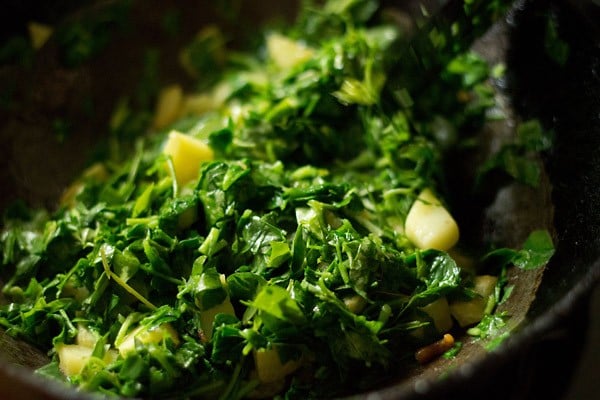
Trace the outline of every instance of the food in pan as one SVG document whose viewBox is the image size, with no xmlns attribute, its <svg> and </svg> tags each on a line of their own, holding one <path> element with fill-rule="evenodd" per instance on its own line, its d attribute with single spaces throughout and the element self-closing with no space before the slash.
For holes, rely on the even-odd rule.
<svg viewBox="0 0 600 400">
<path fill-rule="evenodd" d="M 538 269 L 553 255 L 552 239 L 546 231 L 534 231 L 518 250 L 500 247 L 472 248 L 460 238 L 461 229 L 447 200 L 448 152 L 476 144 L 479 131 L 489 118 L 498 118 L 493 80 L 502 74 L 502 65 L 489 65 L 456 36 L 437 38 L 451 41 L 439 51 L 450 58 L 435 77 L 414 75 L 406 86 L 399 86 L 396 74 L 402 74 L 402 59 L 394 56 L 408 35 L 373 0 L 307 4 L 291 28 L 264 31 L 262 43 L 244 53 L 226 51 L 224 35 L 215 27 L 204 28 L 181 54 L 182 66 L 199 79 L 199 92 L 172 85 L 158 93 L 153 118 L 138 118 L 125 102 L 120 102 L 109 124 L 116 136 L 141 125 L 130 153 L 116 152 L 96 161 L 66 190 L 56 210 L 29 209 L 19 204 L 6 210 L 1 240 L 6 304 L 0 308 L 0 324 L 9 333 L 47 350 L 52 362 L 38 371 L 86 390 L 129 397 L 233 398 L 282 396 L 300 398 L 337 396 L 372 388 L 392 374 L 459 349 L 456 334 L 489 335 L 511 317 L 494 310 L 511 293 L 505 276 L 509 268 Z M 477 168 L 477 183 L 497 169 L 525 183 L 536 185 L 540 169 L 532 154 L 547 147 L 549 139 L 535 120 L 518 125 L 516 139 Z"/>
</svg>

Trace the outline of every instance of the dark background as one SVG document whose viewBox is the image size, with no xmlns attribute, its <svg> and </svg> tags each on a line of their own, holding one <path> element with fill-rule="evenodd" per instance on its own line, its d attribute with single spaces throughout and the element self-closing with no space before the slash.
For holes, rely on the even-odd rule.
<svg viewBox="0 0 600 400">
<path fill-rule="evenodd" d="M 600 287 L 597 287 L 592 293 L 590 301 L 590 307 L 587 313 L 589 319 L 589 323 L 581 358 L 574 371 L 572 380 L 564 397 L 565 400 L 577 400 L 594 399 L 600 397 L 600 383 L 599 379 L 600 371 Z"/>
</svg>

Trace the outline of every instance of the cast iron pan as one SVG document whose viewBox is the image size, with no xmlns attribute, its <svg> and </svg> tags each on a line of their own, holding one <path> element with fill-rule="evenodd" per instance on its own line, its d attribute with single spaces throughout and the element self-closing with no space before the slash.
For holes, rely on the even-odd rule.
<svg viewBox="0 0 600 400">
<path fill-rule="evenodd" d="M 467 236 L 481 240 L 497 239 L 510 246 L 518 246 L 532 229 L 543 228 L 551 230 L 558 251 L 544 271 L 515 271 L 510 279 L 516 287 L 509 302 L 503 305 L 512 316 L 513 334 L 492 353 L 484 351 L 483 343 L 464 338 L 464 348 L 454 360 L 438 360 L 399 378 L 393 376 L 385 387 L 355 396 L 362 398 L 385 399 L 487 398 L 492 399 L 560 398 L 578 358 L 585 328 L 585 300 L 600 276 L 600 179 L 600 40 L 596 23 L 600 19 L 599 7 L 590 2 L 518 1 L 507 17 L 474 45 L 488 60 L 505 62 L 508 68 L 507 78 L 501 83 L 509 120 L 486 127 L 487 146 L 481 148 L 475 158 L 490 151 L 497 141 L 512 135 L 515 121 L 536 117 L 555 132 L 555 146 L 542 159 L 546 172 L 538 190 L 501 182 L 500 189 L 480 198 L 451 197 Z M 133 92 L 147 47 L 160 48 L 160 85 L 176 82 L 192 85 L 177 65 L 177 50 L 205 23 L 220 23 L 233 39 L 243 37 L 253 26 L 237 23 L 201 1 L 180 1 L 176 5 L 186 9 L 178 36 L 167 38 L 159 27 L 164 15 L 174 7 L 166 1 L 134 2 L 127 21 L 107 21 L 97 29 L 112 33 L 108 45 L 88 61 L 71 68 L 62 63 L 57 40 L 51 39 L 35 56 L 29 66 L 0 64 L 0 90 L 12 100 L 0 107 L 0 210 L 19 197 L 32 205 L 52 207 L 60 193 L 93 156 L 103 149 L 106 139 L 106 122 L 120 93 Z M 31 374 L 31 369 L 47 363 L 46 355 L 0 332 L 0 391 L 3 399 L 38 398 L 42 399 L 93 398 Z M 2 22 L 5 30 L 13 33 L 22 28 L 22 22 L 34 18 L 42 22 L 55 22 L 78 2 L 63 1 L 53 8 L 42 2 L 9 2 L 9 14 L 15 17 Z M 239 13 L 248 22 L 277 16 L 291 18 L 289 4 L 226 2 L 240 5 Z M 550 13 L 556 20 L 561 38 L 569 45 L 569 58 L 561 66 L 545 52 L 546 17 Z M 76 20 L 100 15 L 115 2 L 91 6 L 70 16 Z M 460 188 L 470 175 L 469 169 L 459 169 L 450 182 Z M 57 121 L 68 121 L 67 130 L 77 133 L 56 137 Z"/>
</svg>

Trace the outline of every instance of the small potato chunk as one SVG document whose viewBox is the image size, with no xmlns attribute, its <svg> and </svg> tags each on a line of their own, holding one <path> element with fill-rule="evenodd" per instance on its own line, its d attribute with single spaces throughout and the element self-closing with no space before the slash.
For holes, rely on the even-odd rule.
<svg viewBox="0 0 600 400">
<path fill-rule="evenodd" d="M 82 325 L 78 325 L 77 331 L 76 342 L 79 346 L 80 345 L 88 347 L 93 348 L 98 340 L 98 335 L 88 329 Z"/>
<path fill-rule="evenodd" d="M 259 381 L 262 383 L 272 383 L 281 380 L 298 369 L 301 364 L 301 360 L 289 360 L 284 363 L 282 363 L 276 347 L 269 349 L 265 349 L 253 350 L 253 355 L 258 376 Z"/>
<path fill-rule="evenodd" d="M 213 331 L 213 325 L 216 314 L 224 314 L 235 315 L 235 311 L 228 296 L 222 303 L 215 306 L 206 310 L 200 311 L 200 323 L 203 333 L 203 339 L 206 341 L 210 341 L 212 337 Z"/>
<path fill-rule="evenodd" d="M 76 344 L 58 344 L 56 349 L 59 359 L 59 368 L 65 376 L 69 377 L 80 373 L 89 360 L 93 351 L 92 347 Z"/>
<path fill-rule="evenodd" d="M 48 40 L 53 33 L 53 29 L 51 26 L 36 22 L 32 21 L 27 24 L 28 31 L 31 41 L 32 47 L 36 50 L 40 49 Z"/>
<path fill-rule="evenodd" d="M 367 304 L 367 302 L 365 298 L 357 294 L 356 295 L 350 296 L 343 299 L 345 305 L 349 311 L 355 314 L 359 314 L 363 311 Z"/>
<path fill-rule="evenodd" d="M 310 59 L 313 54 L 313 50 L 302 43 L 291 39 L 276 33 L 270 35 L 267 39 L 267 48 L 269 56 L 277 66 L 283 69 L 291 68 Z"/>
<path fill-rule="evenodd" d="M 214 320 L 217 314 L 222 314 L 235 315 L 235 311 L 228 295 L 222 303 L 207 309 L 202 309 L 200 313 L 200 324 L 202 331 L 202 341 L 210 341 L 212 337 Z M 226 289 L 227 285 L 226 277 L 224 274 L 220 274 L 220 281 L 223 288 Z"/>
<path fill-rule="evenodd" d="M 448 251 L 448 253 L 455 261 L 458 266 L 464 271 L 474 274 L 476 269 L 476 263 L 475 259 L 455 247 Z"/>
<path fill-rule="evenodd" d="M 60 205 L 71 207 L 75 204 L 75 200 L 77 196 L 83 189 L 85 180 L 91 180 L 99 182 L 104 182 L 108 177 L 108 173 L 105 166 L 101 163 L 96 163 L 89 167 L 82 173 L 81 178 L 75 181 L 65 189 L 60 198 Z"/>
<path fill-rule="evenodd" d="M 201 115 L 207 112 L 212 111 L 217 109 L 220 105 L 211 95 L 207 94 L 198 94 L 194 95 L 188 96 L 183 100 L 182 111 L 182 115 Z"/>
<path fill-rule="evenodd" d="M 179 215 L 178 220 L 178 228 L 183 230 L 191 226 L 197 219 L 197 212 L 195 208 L 189 208 Z"/>
<path fill-rule="evenodd" d="M 62 289 L 61 295 L 65 297 L 71 297 L 81 302 L 83 302 L 90 294 L 88 289 L 82 286 L 78 286 L 78 285 L 74 283 L 72 279 L 66 282 Z"/>
<path fill-rule="evenodd" d="M 451 215 L 435 196 L 430 189 L 424 189 L 413 204 L 407 215 L 405 223 L 405 233 L 409 240 L 417 247 L 421 249 L 435 249 L 445 251 L 449 249 L 455 245 L 459 238 L 459 230 L 457 224 Z"/>
<path fill-rule="evenodd" d="M 176 178 L 178 184 L 182 186 L 198 177 L 199 167 L 202 162 L 209 161 L 214 159 L 214 154 L 211 148 L 205 143 L 195 138 L 176 131 L 171 131 L 168 138 L 163 151 L 167 155 L 171 156 Z"/>
<path fill-rule="evenodd" d="M 59 368 L 64 375 L 68 377 L 79 374 L 87 364 L 91 357 L 95 347 L 79 344 L 57 344 L 56 349 L 59 359 Z M 105 353 L 103 360 L 106 364 L 113 362 L 117 359 L 117 353 L 112 349 L 108 349 Z"/>
<path fill-rule="evenodd" d="M 489 275 L 483 275 L 475 277 L 473 290 L 480 296 L 467 301 L 457 301 L 450 304 L 450 311 L 452 315 L 457 321 L 461 327 L 469 326 L 480 321 L 483 317 L 488 300 L 489 297 L 493 292 L 497 282 L 497 277 Z"/>
<path fill-rule="evenodd" d="M 442 297 L 421 308 L 433 321 L 435 327 L 438 333 L 444 333 L 448 331 L 452 328 L 453 322 L 451 316 L 449 306 L 446 297 Z"/>
<path fill-rule="evenodd" d="M 125 356 L 129 353 L 135 350 L 135 342 L 136 340 L 144 344 L 159 343 L 168 338 L 169 338 L 177 345 L 179 342 L 179 338 L 177 333 L 171 325 L 167 323 L 168 324 L 163 324 L 148 330 L 147 328 L 140 326 L 129 333 L 117 348 L 122 356 Z"/>
<path fill-rule="evenodd" d="M 154 117 L 153 126 L 157 129 L 161 129 L 166 127 L 173 122 L 179 117 L 183 104 L 183 91 L 179 85 L 173 85 L 163 88 L 159 94 Z"/>
</svg>

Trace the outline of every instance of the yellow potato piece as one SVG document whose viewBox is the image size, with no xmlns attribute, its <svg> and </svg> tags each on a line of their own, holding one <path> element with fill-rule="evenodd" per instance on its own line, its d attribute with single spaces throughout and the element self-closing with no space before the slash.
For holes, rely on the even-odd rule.
<svg viewBox="0 0 600 400">
<path fill-rule="evenodd" d="M 119 352 L 122 356 L 125 356 L 129 353 L 135 350 L 135 341 L 145 344 L 155 343 L 159 343 L 168 338 L 170 338 L 177 346 L 179 343 L 179 338 L 177 333 L 173 327 L 169 324 L 163 324 L 148 330 L 146 327 L 138 327 L 128 334 L 117 348 Z"/>
<path fill-rule="evenodd" d="M 235 316 L 235 311 L 228 295 L 222 303 L 207 309 L 202 309 L 202 306 L 197 300 L 196 305 L 201 309 L 200 316 L 200 324 L 202 331 L 202 340 L 206 342 L 211 340 L 213 332 L 213 328 L 214 320 L 217 314 L 227 314 Z M 227 284 L 225 273 L 219 276 L 222 287 L 226 290 Z"/>
<path fill-rule="evenodd" d="M 274 33 L 267 38 L 267 48 L 269 56 L 277 66 L 283 69 L 288 69 L 307 61 L 313 56 L 313 50 L 302 43 L 291 39 L 282 35 Z"/>
<path fill-rule="evenodd" d="M 66 282 L 62 289 L 61 295 L 64 297 L 71 297 L 79 301 L 83 302 L 90 294 L 88 289 L 84 287 L 80 286 L 76 286 L 71 279 Z"/>
<path fill-rule="evenodd" d="M 475 277 L 473 291 L 481 296 L 467 301 L 457 301 L 450 304 L 450 311 L 452 315 L 457 321 L 461 327 L 468 326 L 478 322 L 483 318 L 488 299 L 493 292 L 497 282 L 497 277 L 489 275 L 483 275 Z"/>
<path fill-rule="evenodd" d="M 184 100 L 182 88 L 178 85 L 172 85 L 164 88 L 159 94 L 155 112 L 153 125 L 156 129 L 160 129 L 164 128 L 176 120 L 179 116 L 183 106 Z"/>
<path fill-rule="evenodd" d="M 435 249 L 445 251 L 453 247 L 457 242 L 459 238 L 459 230 L 457 224 L 452 216 L 435 196 L 430 189 L 424 189 L 413 204 L 407 215 L 405 223 L 405 233 L 409 240 L 417 247 L 421 249 Z"/>
<path fill-rule="evenodd" d="M 89 360 L 93 351 L 92 347 L 76 344 L 64 345 L 66 344 L 59 344 L 56 348 L 59 359 L 59 368 L 64 375 L 68 376 L 72 376 L 80 373 Z"/>
<path fill-rule="evenodd" d="M 269 349 L 265 349 L 253 350 L 253 355 L 256 369 L 259 381 L 263 383 L 270 383 L 278 381 L 297 370 L 301 364 L 301 360 L 290 360 L 284 363 L 282 363 L 276 347 Z"/>
<path fill-rule="evenodd" d="M 83 369 L 91 358 L 94 348 L 95 347 L 79 344 L 57 344 L 56 349 L 59 359 L 59 368 L 64 375 L 68 377 L 79 374 Z M 110 349 L 105 352 L 103 360 L 107 364 L 116 361 L 117 357 L 117 353 L 114 350 Z"/>
<path fill-rule="evenodd" d="M 205 341 L 210 341 L 212 337 L 213 331 L 213 326 L 214 320 L 216 315 L 222 313 L 224 314 L 235 315 L 235 311 L 228 296 L 222 303 L 206 310 L 200 311 L 200 323 L 203 333 Z"/>
<path fill-rule="evenodd" d="M 191 226 L 197 219 L 197 212 L 195 208 L 190 208 L 185 211 L 179 216 L 178 221 L 178 227 L 181 229 L 185 229 Z"/>
<path fill-rule="evenodd" d="M 84 180 L 94 180 L 100 182 L 102 182 L 108 179 L 108 172 L 102 163 L 95 163 L 84 171 L 81 176 L 81 178 L 75 181 L 65 189 L 60 198 L 60 205 L 71 207 L 74 205 L 76 197 L 84 187 Z"/>
<path fill-rule="evenodd" d="M 443 333 L 447 332 L 452 328 L 453 322 L 451 316 L 449 306 L 446 297 L 442 297 L 423 307 L 420 309 L 425 312 L 433 321 L 434 325 L 436 329 L 439 333 Z"/>
<path fill-rule="evenodd" d="M 182 108 L 182 114 L 185 115 L 193 114 L 196 115 L 201 115 L 209 111 L 216 110 L 219 106 L 212 96 L 205 94 L 199 94 L 191 96 L 187 96 L 184 100 Z"/>
<path fill-rule="evenodd" d="M 475 274 L 476 266 L 476 260 L 471 256 L 466 254 L 459 249 L 455 247 L 448 251 L 448 253 L 450 256 L 462 270 Z"/>
<path fill-rule="evenodd" d="M 343 299 L 345 305 L 348 309 L 350 311 L 355 314 L 359 314 L 363 311 L 367 304 L 367 302 L 365 298 L 357 294 Z"/>
<path fill-rule="evenodd" d="M 41 48 L 47 41 L 53 32 L 53 27 L 37 22 L 31 21 L 27 25 L 32 46 L 36 50 Z"/>
<path fill-rule="evenodd" d="M 207 144 L 200 140 L 176 131 L 171 131 L 164 147 L 163 152 L 171 157 L 173 164 L 176 179 L 178 184 L 182 186 L 189 182 L 198 178 L 200 163 L 214 159 L 214 154 L 212 150 Z"/>
<path fill-rule="evenodd" d="M 99 337 L 93 332 L 88 329 L 82 325 L 78 325 L 77 331 L 76 342 L 79 346 L 80 345 L 92 348 L 94 347 Z"/>
</svg>

